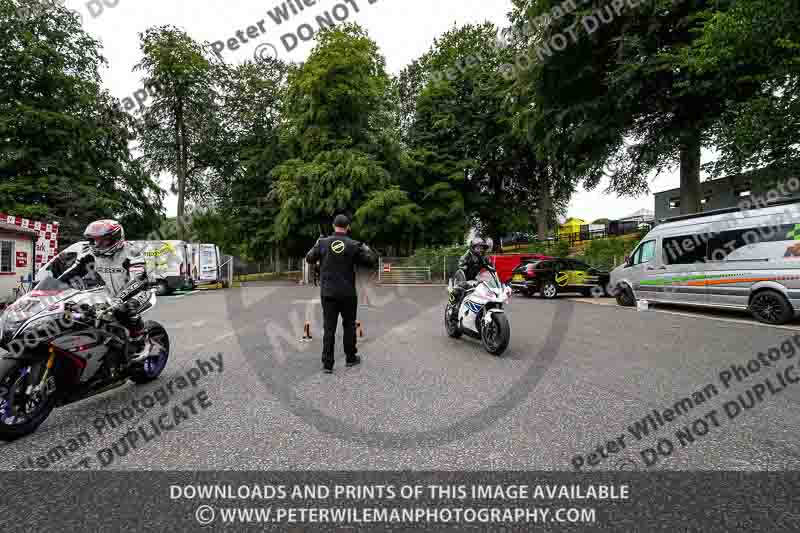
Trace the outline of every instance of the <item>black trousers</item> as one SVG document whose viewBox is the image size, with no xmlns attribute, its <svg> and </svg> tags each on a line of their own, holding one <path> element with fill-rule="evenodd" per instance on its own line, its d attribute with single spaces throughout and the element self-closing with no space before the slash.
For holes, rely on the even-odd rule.
<svg viewBox="0 0 800 533">
<path fill-rule="evenodd" d="M 339 317 L 341 314 L 343 326 L 343 343 L 347 361 L 352 361 L 357 354 L 356 339 L 356 329 L 355 324 L 358 304 L 357 297 L 354 293 L 352 296 L 342 297 L 330 297 L 322 296 L 321 300 L 323 311 L 324 330 L 323 341 L 322 362 L 325 367 L 332 368 L 334 364 L 335 335 Z"/>
</svg>

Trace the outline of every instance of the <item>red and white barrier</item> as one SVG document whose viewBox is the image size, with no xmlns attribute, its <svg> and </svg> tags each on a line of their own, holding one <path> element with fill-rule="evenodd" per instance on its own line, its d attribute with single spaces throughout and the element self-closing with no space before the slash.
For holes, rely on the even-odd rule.
<svg viewBox="0 0 800 533">
<path fill-rule="evenodd" d="M 59 222 L 48 223 L 6 214 L 0 212 L 0 221 L 26 229 L 31 229 L 37 232 L 38 235 L 36 244 L 34 266 L 34 272 L 36 272 L 57 254 L 58 244 Z"/>
</svg>

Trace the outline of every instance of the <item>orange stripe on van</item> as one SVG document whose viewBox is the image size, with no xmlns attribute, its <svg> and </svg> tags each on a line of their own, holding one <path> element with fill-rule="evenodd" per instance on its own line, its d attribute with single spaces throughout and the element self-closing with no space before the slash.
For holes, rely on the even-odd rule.
<svg viewBox="0 0 800 533">
<path fill-rule="evenodd" d="M 707 280 L 705 284 L 708 285 L 716 285 L 736 283 L 754 283 L 764 281 L 775 281 L 779 279 L 776 277 L 766 277 L 762 278 L 737 278 L 733 279 L 713 280 Z"/>
</svg>

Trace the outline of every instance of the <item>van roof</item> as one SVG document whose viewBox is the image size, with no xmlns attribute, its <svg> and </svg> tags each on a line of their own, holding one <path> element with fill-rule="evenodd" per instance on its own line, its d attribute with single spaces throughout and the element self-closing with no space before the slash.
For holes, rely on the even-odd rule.
<svg viewBox="0 0 800 533">
<path fill-rule="evenodd" d="M 755 218 L 764 218 L 765 224 L 773 217 L 777 220 L 800 223 L 800 201 L 796 200 L 790 202 L 784 202 L 763 208 L 745 209 L 735 208 L 712 211 L 695 215 L 687 215 L 670 219 L 658 225 L 651 230 L 650 234 L 657 234 L 679 230 L 689 230 L 694 227 L 708 226 L 721 227 L 720 223 L 734 227 L 747 222 L 760 222 L 749 220 Z"/>
</svg>

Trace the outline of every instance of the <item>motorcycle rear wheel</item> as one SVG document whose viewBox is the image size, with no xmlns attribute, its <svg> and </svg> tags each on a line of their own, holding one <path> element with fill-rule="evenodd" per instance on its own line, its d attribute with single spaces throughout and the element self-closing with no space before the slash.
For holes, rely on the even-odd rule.
<svg viewBox="0 0 800 533">
<path fill-rule="evenodd" d="M 33 433 L 47 418 L 55 407 L 56 399 L 56 394 L 52 393 L 40 400 L 38 404 L 34 406 L 32 412 L 26 413 L 27 419 L 20 423 L 7 422 L 10 417 L 5 417 L 6 411 L 13 405 L 20 408 L 18 395 L 23 394 L 22 400 L 27 404 L 30 400 L 25 394 L 26 383 L 30 382 L 26 378 L 26 368 L 31 367 L 31 362 L 11 359 L 0 359 L 0 441 L 12 441 Z"/>
<path fill-rule="evenodd" d="M 491 314 L 492 322 L 489 324 L 484 324 L 481 330 L 481 335 L 482 343 L 487 352 L 498 357 L 507 349 L 510 339 L 510 326 L 505 313 L 496 312 Z"/>
</svg>

